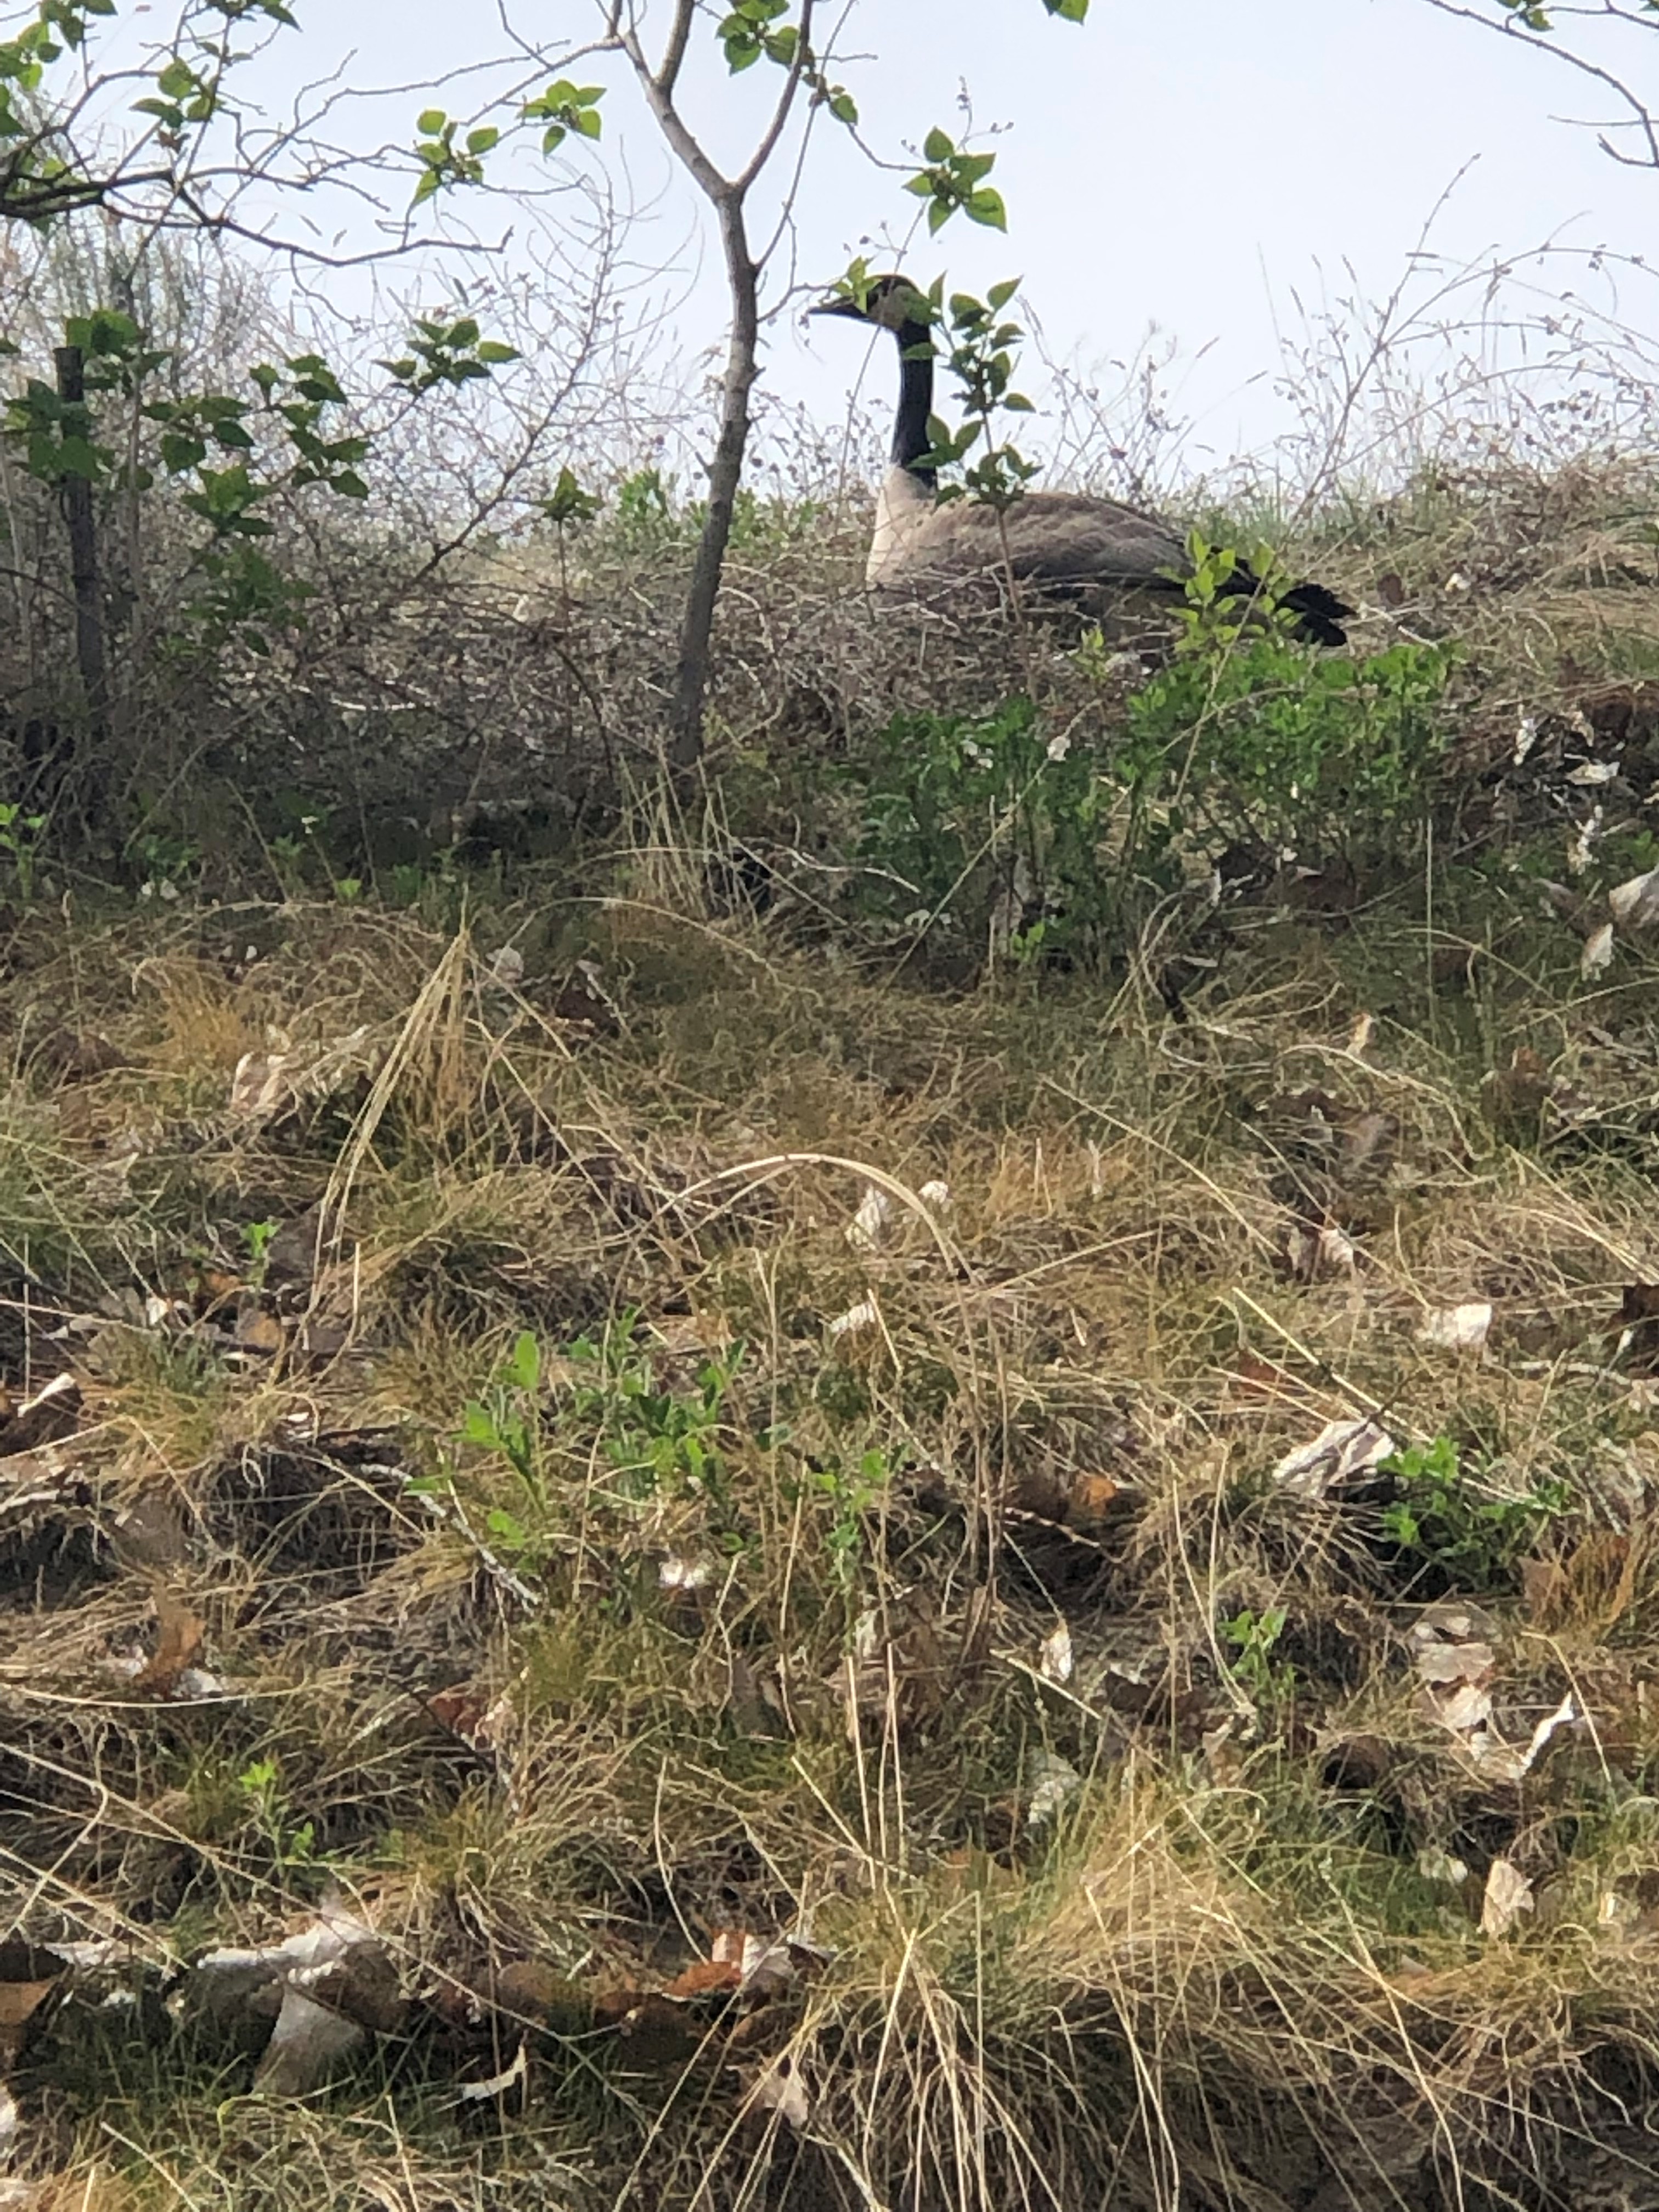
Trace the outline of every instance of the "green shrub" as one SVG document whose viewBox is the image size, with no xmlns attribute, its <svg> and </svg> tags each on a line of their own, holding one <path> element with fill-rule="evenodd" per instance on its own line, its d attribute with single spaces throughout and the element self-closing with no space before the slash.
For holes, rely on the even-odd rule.
<svg viewBox="0 0 1659 2212">
<path fill-rule="evenodd" d="M 1258 553 L 1251 566 L 1269 579 L 1268 593 L 1246 623 L 1242 603 L 1218 596 L 1237 559 L 1195 537 L 1188 542 L 1194 565 L 1174 658 L 1128 700 L 1127 737 L 1118 754 L 1118 770 L 1144 810 L 1167 820 L 1173 834 L 1249 841 L 1308 860 L 1388 856 L 1425 817 L 1428 781 L 1447 742 L 1444 696 L 1454 659 L 1450 647 L 1403 641 L 1362 659 L 1342 658 L 1303 645 L 1291 633 L 1290 617 L 1272 603 L 1272 556 Z"/>
<path fill-rule="evenodd" d="M 1238 560 L 1196 539 L 1175 655 L 1130 696 L 1121 715 L 1054 731 L 1029 697 L 1015 697 L 982 715 L 901 714 L 880 733 L 871 760 L 850 772 L 860 798 L 863 909 L 891 921 L 957 923 L 970 937 L 1002 933 L 1011 958 L 1095 961 L 1118 950 L 1149 902 L 1179 888 L 1224 847 L 1242 843 L 1304 859 L 1388 859 L 1412 844 L 1427 814 L 1433 769 L 1445 748 L 1450 648 L 1403 641 L 1357 660 L 1321 653 L 1299 642 L 1271 595 L 1270 556 L 1252 560 L 1270 586 L 1249 607 L 1222 594 Z M 1079 649 L 1081 669 L 1105 673 L 1108 658 L 1097 631 Z"/>
<path fill-rule="evenodd" d="M 1381 1462 L 1382 1472 L 1394 1476 L 1399 1493 L 1383 1511 L 1383 1528 L 1413 1567 L 1434 1570 L 1452 1587 L 1471 1591 L 1496 1589 L 1509 1582 L 1517 1561 L 1532 1547 L 1544 1528 L 1567 1510 L 1570 1492 L 1560 1480 L 1546 1479 L 1519 1497 L 1482 1491 L 1466 1470 L 1456 1442 L 1443 1433 L 1427 1445 L 1408 1447 Z"/>
<path fill-rule="evenodd" d="M 1016 697 L 981 718 L 914 714 L 897 717 L 884 731 L 864 782 L 859 856 L 869 867 L 863 896 L 866 909 L 898 921 L 921 917 L 961 921 L 972 930 L 1000 905 L 1013 918 L 1007 946 L 1015 959 L 1091 951 L 1111 909 L 1113 884 L 1100 851 L 1115 796 L 1097 758 L 1083 747 L 1055 742 L 1045 733 L 1031 702 Z"/>
</svg>

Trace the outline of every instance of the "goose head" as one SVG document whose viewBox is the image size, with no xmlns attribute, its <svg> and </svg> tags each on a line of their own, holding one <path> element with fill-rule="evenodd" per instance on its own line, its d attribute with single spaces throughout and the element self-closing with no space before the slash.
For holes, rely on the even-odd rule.
<svg viewBox="0 0 1659 2212">
<path fill-rule="evenodd" d="M 813 314 L 860 321 L 900 335 L 905 343 L 927 341 L 932 314 L 925 293 L 902 273 L 890 273 L 869 278 L 856 290 L 824 301 L 808 311 Z"/>
</svg>

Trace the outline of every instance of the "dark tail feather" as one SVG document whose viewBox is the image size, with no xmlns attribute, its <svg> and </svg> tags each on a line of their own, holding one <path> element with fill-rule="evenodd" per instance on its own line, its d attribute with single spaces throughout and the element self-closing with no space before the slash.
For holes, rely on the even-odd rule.
<svg viewBox="0 0 1659 2212">
<path fill-rule="evenodd" d="M 1353 610 L 1323 586 L 1303 582 L 1285 593 L 1283 604 L 1297 617 L 1297 634 L 1304 641 L 1328 647 L 1340 647 L 1346 641 L 1346 631 L 1342 626 L 1343 618 L 1352 616 Z"/>
<path fill-rule="evenodd" d="M 1342 626 L 1343 618 L 1350 617 L 1354 611 L 1322 585 L 1303 582 L 1285 592 L 1281 604 L 1297 617 L 1295 634 L 1304 641 L 1334 647 L 1346 643 L 1346 631 Z M 1224 591 L 1231 596 L 1253 595 L 1260 588 L 1255 574 L 1241 562 Z"/>
</svg>

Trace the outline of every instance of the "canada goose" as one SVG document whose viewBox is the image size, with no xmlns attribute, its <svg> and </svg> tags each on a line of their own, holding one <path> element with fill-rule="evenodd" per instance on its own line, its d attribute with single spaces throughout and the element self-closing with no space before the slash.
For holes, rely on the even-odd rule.
<svg viewBox="0 0 1659 2212">
<path fill-rule="evenodd" d="M 901 356 L 900 394 L 889 468 L 881 487 L 866 576 L 872 588 L 910 586 L 1010 569 L 1016 578 L 1074 596 L 1096 589 L 1173 593 L 1181 588 L 1168 573 L 1188 566 L 1182 535 L 1162 519 L 1110 499 L 1063 492 L 1026 493 L 1003 511 L 965 501 L 938 503 L 934 470 L 927 465 L 934 372 L 933 338 L 920 289 L 900 274 L 873 278 L 860 300 L 847 296 L 824 302 L 811 312 L 860 320 L 893 332 Z M 1352 611 L 1322 585 L 1302 582 L 1284 593 L 1283 602 L 1297 617 L 1297 634 L 1310 642 L 1338 647 L 1346 641 L 1340 620 Z M 1241 562 L 1227 587 L 1229 594 L 1247 598 L 1259 588 L 1256 576 Z"/>
</svg>

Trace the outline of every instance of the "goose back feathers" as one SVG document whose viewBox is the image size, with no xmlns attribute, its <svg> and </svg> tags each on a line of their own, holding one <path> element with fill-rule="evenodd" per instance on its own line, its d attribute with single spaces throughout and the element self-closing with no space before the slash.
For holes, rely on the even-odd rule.
<svg viewBox="0 0 1659 2212">
<path fill-rule="evenodd" d="M 852 299 L 829 301 L 816 312 L 860 320 L 892 331 L 900 354 L 900 391 L 889 468 L 880 489 L 866 576 L 872 588 L 920 588 L 1000 571 L 1047 592 L 1074 597 L 1109 592 L 1176 594 L 1182 587 L 1169 574 L 1188 565 L 1182 533 L 1158 516 L 1111 499 L 1064 492 L 1027 492 L 1002 511 L 964 501 L 939 503 L 933 471 L 927 462 L 934 370 L 933 341 L 917 289 L 901 275 L 874 279 L 861 304 Z M 1302 582 L 1283 594 L 1304 639 L 1330 647 L 1346 642 L 1342 621 L 1352 611 L 1322 585 Z M 1258 589 L 1257 578 L 1241 562 L 1229 586 L 1233 594 L 1248 598 Z"/>
</svg>

